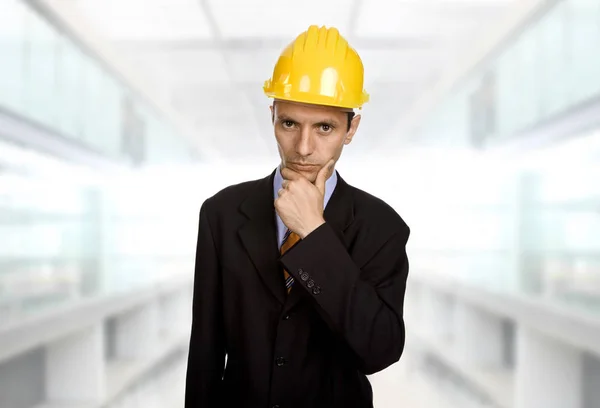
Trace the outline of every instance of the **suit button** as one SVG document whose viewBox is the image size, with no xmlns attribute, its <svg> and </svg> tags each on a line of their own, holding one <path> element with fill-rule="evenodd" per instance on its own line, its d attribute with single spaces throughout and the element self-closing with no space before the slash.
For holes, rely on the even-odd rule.
<svg viewBox="0 0 600 408">
<path fill-rule="evenodd" d="M 315 295 L 316 295 L 320 294 L 321 290 L 320 286 L 316 286 L 312 289 L 312 293 Z"/>
<path fill-rule="evenodd" d="M 279 357 L 276 359 L 276 363 L 278 367 L 280 367 L 284 366 L 287 362 L 285 358 L 283 357 Z"/>
<path fill-rule="evenodd" d="M 309 278 L 309 274 L 305 272 L 303 272 L 300 277 L 301 277 L 302 281 L 307 281 Z"/>
<path fill-rule="evenodd" d="M 286 315 L 283 317 L 283 320 L 288 320 L 292 317 L 289 315 L 290 314 Z"/>
<path fill-rule="evenodd" d="M 307 286 L 308 288 L 312 288 L 314 285 L 315 283 L 312 279 L 307 282 Z"/>
<path fill-rule="evenodd" d="M 272 408 L 280 408 L 280 406 L 278 405 L 273 405 Z"/>
</svg>

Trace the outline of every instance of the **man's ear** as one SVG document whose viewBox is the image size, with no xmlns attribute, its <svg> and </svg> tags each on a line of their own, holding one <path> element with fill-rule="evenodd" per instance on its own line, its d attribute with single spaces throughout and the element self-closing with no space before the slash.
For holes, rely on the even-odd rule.
<svg viewBox="0 0 600 408">
<path fill-rule="evenodd" d="M 350 128 L 348 131 L 344 141 L 344 144 L 348 145 L 352 140 L 357 131 L 358 128 L 361 120 L 361 115 L 357 115 L 355 116 L 354 116 L 351 122 Z"/>
</svg>

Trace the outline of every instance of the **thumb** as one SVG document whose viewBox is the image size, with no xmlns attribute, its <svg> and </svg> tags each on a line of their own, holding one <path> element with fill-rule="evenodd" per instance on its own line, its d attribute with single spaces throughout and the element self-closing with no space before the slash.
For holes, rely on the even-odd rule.
<svg viewBox="0 0 600 408">
<path fill-rule="evenodd" d="M 325 190 L 325 185 L 326 181 L 332 173 L 333 168 L 335 163 L 334 159 L 331 159 L 319 172 L 315 181 L 315 185 L 324 196 Z"/>
</svg>

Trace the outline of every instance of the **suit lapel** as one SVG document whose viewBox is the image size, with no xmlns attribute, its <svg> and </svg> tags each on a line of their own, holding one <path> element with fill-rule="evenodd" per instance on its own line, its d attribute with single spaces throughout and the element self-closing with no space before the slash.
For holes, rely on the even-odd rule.
<svg viewBox="0 0 600 408">
<path fill-rule="evenodd" d="M 354 211 L 352 195 L 350 187 L 341 177 L 338 172 L 337 176 L 338 178 L 335 189 L 324 211 L 324 219 L 334 230 L 338 235 L 339 239 L 344 243 L 344 232 L 353 220 Z M 302 298 L 310 296 L 305 289 L 297 286 L 302 284 L 299 282 L 294 282 L 292 289 L 285 302 L 285 312 L 291 310 Z"/>
<path fill-rule="evenodd" d="M 285 304 L 286 296 L 282 273 L 278 259 L 280 255 L 277 243 L 275 214 L 273 194 L 273 179 L 276 171 L 273 171 L 270 176 L 258 181 L 257 187 L 252 193 L 242 204 L 240 209 L 248 218 L 247 222 L 242 226 L 238 232 L 244 247 L 266 286 L 274 296 L 281 304 Z"/>
</svg>

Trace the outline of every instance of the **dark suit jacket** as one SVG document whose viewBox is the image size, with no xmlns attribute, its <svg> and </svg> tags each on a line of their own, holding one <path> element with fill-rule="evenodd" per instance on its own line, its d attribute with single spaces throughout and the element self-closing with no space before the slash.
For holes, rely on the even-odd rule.
<svg viewBox="0 0 600 408">
<path fill-rule="evenodd" d="M 324 212 L 325 223 L 281 256 L 278 251 L 273 191 L 274 172 L 266 178 L 228 187 L 205 201 L 200 211 L 193 304 L 193 317 L 187 374 L 185 408 L 243 407 L 262 408 L 372 407 L 372 390 L 366 375 L 378 372 L 400 359 L 405 343 L 403 308 L 408 263 L 405 247 L 410 229 L 397 213 L 383 201 L 346 183 L 338 174 L 338 183 Z M 291 292 L 286 297 L 282 270 L 284 266 L 296 280 Z"/>
</svg>

